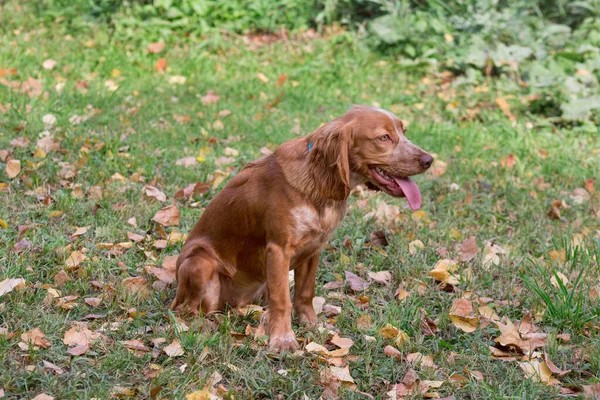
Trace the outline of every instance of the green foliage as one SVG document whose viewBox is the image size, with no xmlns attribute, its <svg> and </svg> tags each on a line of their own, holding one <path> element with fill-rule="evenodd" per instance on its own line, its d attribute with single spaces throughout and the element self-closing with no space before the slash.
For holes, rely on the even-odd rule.
<svg viewBox="0 0 600 400">
<path fill-rule="evenodd" d="M 527 288 L 534 296 L 536 300 L 546 308 L 546 317 L 558 326 L 580 329 L 590 321 L 600 317 L 600 310 L 595 301 L 590 301 L 588 294 L 590 287 L 590 282 L 594 281 L 588 277 L 589 271 L 588 266 L 592 265 L 599 249 L 597 244 L 585 248 L 569 246 L 564 240 L 561 247 L 566 248 L 566 264 L 569 265 L 575 279 L 571 282 L 563 282 L 564 276 L 559 276 L 557 267 L 547 268 L 532 260 L 534 275 L 521 273 L 521 277 Z"/>
</svg>

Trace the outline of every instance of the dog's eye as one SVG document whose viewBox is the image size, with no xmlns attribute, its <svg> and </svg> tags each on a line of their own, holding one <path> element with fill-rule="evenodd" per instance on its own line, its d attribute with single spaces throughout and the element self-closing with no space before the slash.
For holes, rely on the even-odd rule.
<svg viewBox="0 0 600 400">
<path fill-rule="evenodd" d="M 379 139 L 382 141 L 386 141 L 390 140 L 390 136 L 386 134 L 386 135 L 381 136 Z"/>
</svg>

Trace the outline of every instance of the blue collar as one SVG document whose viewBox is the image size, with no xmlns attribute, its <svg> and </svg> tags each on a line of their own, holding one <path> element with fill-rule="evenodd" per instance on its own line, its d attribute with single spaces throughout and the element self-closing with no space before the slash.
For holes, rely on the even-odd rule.
<svg viewBox="0 0 600 400">
<path fill-rule="evenodd" d="M 312 142 L 308 142 L 307 148 L 309 153 L 312 148 L 313 146 L 313 143 Z"/>
</svg>

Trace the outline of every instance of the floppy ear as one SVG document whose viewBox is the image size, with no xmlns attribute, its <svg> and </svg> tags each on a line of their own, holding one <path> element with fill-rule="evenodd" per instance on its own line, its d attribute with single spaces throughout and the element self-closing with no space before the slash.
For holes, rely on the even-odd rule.
<svg viewBox="0 0 600 400">
<path fill-rule="evenodd" d="M 337 153 L 336 162 L 340 176 L 340 177 L 346 188 L 346 193 L 348 194 L 350 190 L 350 172 L 349 153 L 353 134 L 352 129 L 347 125 L 339 131 L 336 149 L 335 150 Z"/>
<path fill-rule="evenodd" d="M 340 193 L 335 195 L 336 198 L 347 197 L 350 191 L 350 165 L 349 154 L 353 139 L 353 133 L 350 125 L 342 125 L 337 119 L 325 125 L 306 138 L 311 143 L 310 158 L 315 173 L 314 176 L 321 181 L 322 189 L 329 193 Z"/>
</svg>

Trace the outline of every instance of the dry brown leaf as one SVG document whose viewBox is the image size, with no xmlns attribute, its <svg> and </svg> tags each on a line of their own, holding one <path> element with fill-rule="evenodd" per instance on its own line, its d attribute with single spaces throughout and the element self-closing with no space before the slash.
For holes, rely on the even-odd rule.
<svg viewBox="0 0 600 400">
<path fill-rule="evenodd" d="M 400 347 L 404 342 L 408 342 L 410 340 L 408 335 L 403 331 L 390 324 L 385 325 L 380 331 L 380 335 L 386 339 L 393 339 L 395 344 Z"/>
<path fill-rule="evenodd" d="M 407 354 L 406 359 L 406 363 L 412 364 L 416 366 L 420 365 L 422 367 L 437 369 L 438 367 L 433 360 L 433 356 L 425 356 L 419 352 L 413 353 Z"/>
<path fill-rule="evenodd" d="M 220 98 L 215 92 L 209 89 L 205 95 L 201 97 L 201 101 L 203 105 L 216 104 L 219 100 Z"/>
<path fill-rule="evenodd" d="M 84 325 L 79 324 L 75 324 L 68 330 L 64 333 L 63 343 L 68 346 L 84 346 L 91 347 L 92 344 L 99 340 L 103 336 L 100 333 L 91 331 Z"/>
<path fill-rule="evenodd" d="M 165 202 L 166 200 L 166 195 L 160 190 L 154 186 L 150 185 L 146 185 L 144 188 L 145 195 L 150 198 L 154 198 L 160 202 Z"/>
<path fill-rule="evenodd" d="M 84 302 L 88 305 L 92 307 L 97 307 L 101 304 L 102 300 L 101 298 L 91 297 L 89 297 L 84 299 Z"/>
<path fill-rule="evenodd" d="M 368 288 L 370 285 L 369 283 L 353 273 L 346 271 L 345 273 L 346 281 L 351 289 L 354 291 L 362 291 Z"/>
<path fill-rule="evenodd" d="M 136 277 L 132 277 L 126 278 L 122 280 L 122 285 L 125 291 L 129 294 L 135 296 L 140 296 L 144 298 L 148 297 L 149 291 L 147 284 L 147 279 L 141 275 Z"/>
<path fill-rule="evenodd" d="M 372 320 L 371 316 L 368 314 L 361 314 L 356 320 L 356 324 L 357 328 L 362 329 L 367 329 L 371 327 L 373 323 Z"/>
<path fill-rule="evenodd" d="M 84 344 L 82 345 L 77 345 L 68 349 L 68 353 L 73 356 L 79 356 L 84 354 L 90 349 L 90 345 Z"/>
<path fill-rule="evenodd" d="M 375 245 L 382 246 L 384 247 L 388 245 L 388 241 L 386 237 L 385 232 L 381 230 L 377 230 L 370 233 L 370 241 Z"/>
<path fill-rule="evenodd" d="M 452 307 L 449 313 L 450 318 L 453 324 L 458 328 L 467 333 L 471 333 L 475 331 L 479 325 L 479 319 L 474 313 L 473 305 L 469 300 L 464 298 L 460 298 L 453 301 Z"/>
<path fill-rule="evenodd" d="M 264 83 L 268 83 L 269 82 L 269 78 L 265 75 L 264 74 L 259 72 L 256 76 L 260 80 Z"/>
<path fill-rule="evenodd" d="M 373 281 L 376 283 L 387 286 L 391 282 L 392 276 L 390 272 L 388 271 L 380 271 L 376 272 L 368 272 L 368 277 Z"/>
<path fill-rule="evenodd" d="M 428 317 L 427 317 L 425 313 L 424 312 L 421 316 L 420 327 L 421 333 L 425 336 L 433 336 L 440 331 L 437 326 L 437 324 L 433 320 Z"/>
<path fill-rule="evenodd" d="M 547 353 L 544 353 L 544 360 L 547 366 L 551 372 L 555 375 L 559 377 L 562 377 L 572 371 L 570 370 L 563 370 L 557 367 L 550 359 Z"/>
<path fill-rule="evenodd" d="M 180 224 L 179 223 L 180 213 L 178 207 L 174 204 L 163 208 L 156 213 L 152 219 L 153 220 L 166 227 Z"/>
<path fill-rule="evenodd" d="M 159 42 L 151 43 L 147 45 L 147 49 L 149 53 L 153 53 L 155 54 L 159 53 L 163 51 L 165 46 L 164 42 L 160 41 Z"/>
<path fill-rule="evenodd" d="M 511 168 L 515 165 L 516 161 L 514 154 L 509 154 L 507 157 L 503 158 L 500 162 L 501 166 L 505 168 Z"/>
<path fill-rule="evenodd" d="M 188 167 L 196 165 L 198 162 L 196 157 L 190 156 L 192 157 L 185 157 L 177 160 L 176 163 L 177 166 L 181 166 Z"/>
<path fill-rule="evenodd" d="M 499 254 L 507 254 L 506 250 L 505 250 L 497 244 L 493 242 L 487 241 L 486 240 L 484 250 L 484 255 L 482 263 L 483 267 L 487 269 L 488 268 L 493 265 L 500 265 L 500 259 Z"/>
<path fill-rule="evenodd" d="M 496 103 L 506 117 L 507 117 L 512 121 L 516 120 L 516 118 L 512 113 L 510 109 L 510 106 L 508 102 L 504 97 L 501 96 L 496 98 Z"/>
<path fill-rule="evenodd" d="M 54 397 L 49 395 L 45 393 L 41 393 L 32 398 L 31 400 L 54 400 Z"/>
<path fill-rule="evenodd" d="M 23 333 L 21 336 L 21 340 L 28 345 L 30 344 L 35 347 L 40 347 L 45 349 L 49 348 L 51 344 L 46 338 L 44 333 L 38 328 L 35 328 Z"/>
<path fill-rule="evenodd" d="M 140 242 L 144 240 L 145 238 L 145 236 L 141 235 L 131 232 L 128 231 L 127 233 L 128 239 L 134 242 Z"/>
<path fill-rule="evenodd" d="M 2 296 L 12 291 L 16 288 L 21 288 L 25 287 L 25 285 L 26 281 L 22 278 L 7 278 L 0 282 L 0 296 Z"/>
<path fill-rule="evenodd" d="M 343 338 L 336 335 L 329 341 L 333 344 L 343 349 L 349 349 L 354 343 L 353 339 L 347 338 Z"/>
<path fill-rule="evenodd" d="M 16 177 L 21 171 L 21 164 L 20 160 L 13 159 L 8 161 L 7 160 L 6 168 L 6 172 L 10 180 Z"/>
<path fill-rule="evenodd" d="M 163 348 L 163 350 L 168 356 L 172 357 L 176 357 L 184 355 L 184 350 L 181 345 L 178 339 L 174 339 L 171 344 L 168 345 Z"/>
<path fill-rule="evenodd" d="M 175 273 L 175 271 L 152 267 L 150 266 L 145 266 L 144 268 L 146 272 L 153 275 L 161 281 L 166 283 L 169 284 L 175 282 L 176 278 Z"/>
<path fill-rule="evenodd" d="M 65 371 L 61 368 L 54 364 L 45 360 L 43 360 L 43 369 L 45 370 L 49 370 L 53 372 L 58 375 L 61 375 L 65 373 Z"/>
<path fill-rule="evenodd" d="M 548 367 L 544 361 L 541 362 L 537 360 L 532 360 L 524 362 L 518 362 L 519 366 L 524 372 L 526 378 L 541 382 L 546 384 L 550 386 L 560 384 L 560 382 L 553 376 L 551 371 Z"/>
<path fill-rule="evenodd" d="M 440 282 L 455 286 L 459 284 L 459 276 L 456 272 L 458 268 L 458 264 L 454 260 L 446 259 L 442 259 L 437 262 L 432 270 L 427 274 Z"/>
<path fill-rule="evenodd" d="M 155 68 L 157 72 L 162 73 L 166 72 L 166 71 L 168 64 L 167 59 L 165 58 L 160 58 L 156 61 L 155 66 Z"/>
<path fill-rule="evenodd" d="M 388 345 L 384 348 L 384 354 L 388 357 L 394 357 L 396 360 L 400 360 L 402 355 L 402 354 L 399 350 L 392 346 Z"/>
<path fill-rule="evenodd" d="M 472 259 L 478 253 L 479 249 L 476 243 L 476 236 L 471 236 L 463 241 L 460 246 L 461 256 L 461 261 L 466 262 Z"/>
<path fill-rule="evenodd" d="M 312 304 L 316 315 L 318 315 L 323 311 L 323 307 L 326 301 L 326 299 L 322 297 L 318 296 L 314 297 L 313 296 Z"/>
<path fill-rule="evenodd" d="M 425 247 L 422 241 L 417 239 L 418 240 L 414 240 L 409 243 L 409 254 L 411 255 L 415 255 L 419 250 L 423 250 Z"/>
<path fill-rule="evenodd" d="M 79 251 L 73 251 L 67 259 L 65 263 L 65 267 L 67 270 L 71 270 L 79 267 L 82 262 L 88 259 L 89 258 Z"/>
</svg>

